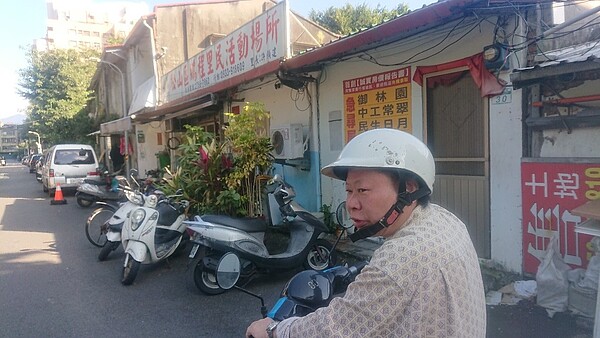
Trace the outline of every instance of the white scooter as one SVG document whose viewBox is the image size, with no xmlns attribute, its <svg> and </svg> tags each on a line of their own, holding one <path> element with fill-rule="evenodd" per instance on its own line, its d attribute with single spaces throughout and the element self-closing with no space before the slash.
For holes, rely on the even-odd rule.
<svg viewBox="0 0 600 338">
<path fill-rule="evenodd" d="M 189 203 L 186 199 L 176 203 L 173 198 L 182 196 L 178 195 L 164 197 L 159 200 L 159 196 L 154 194 L 145 196 L 140 192 L 134 192 L 143 202 L 143 206 L 135 208 L 129 212 L 122 229 L 121 235 L 123 248 L 126 255 L 123 266 L 121 283 L 128 286 L 134 282 L 141 264 L 152 264 L 165 259 L 172 255 L 178 248 L 183 249 L 187 243 L 186 225 L 182 222 L 186 219 L 186 213 Z"/>
<path fill-rule="evenodd" d="M 107 232 L 106 233 L 106 242 L 102 248 L 98 256 L 98 261 L 105 261 L 111 252 L 117 249 L 120 245 L 122 240 L 121 237 L 122 228 L 130 212 L 139 207 L 144 205 L 144 200 L 138 197 L 141 196 L 130 190 L 124 190 L 127 201 L 120 204 L 118 208 L 113 215 L 106 223 Z"/>
</svg>

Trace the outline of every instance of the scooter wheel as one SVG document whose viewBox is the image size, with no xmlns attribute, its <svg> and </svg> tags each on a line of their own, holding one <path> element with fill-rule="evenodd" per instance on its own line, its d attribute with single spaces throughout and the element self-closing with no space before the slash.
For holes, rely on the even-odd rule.
<svg viewBox="0 0 600 338">
<path fill-rule="evenodd" d="M 131 285 L 134 281 L 136 277 L 140 267 L 141 263 L 134 260 L 131 254 L 127 254 L 126 257 L 127 264 L 123 267 L 121 283 L 124 285 Z"/>
<path fill-rule="evenodd" d="M 102 248 L 98 256 L 98 260 L 101 261 L 105 261 L 111 252 L 115 250 L 119 247 L 120 243 L 121 242 L 115 242 L 107 241 L 107 242 Z"/>
<path fill-rule="evenodd" d="M 86 200 L 80 197 L 77 197 L 77 204 L 81 207 L 86 208 L 92 205 L 93 203 L 92 201 Z"/>
<path fill-rule="evenodd" d="M 324 239 L 317 239 L 317 241 L 313 244 L 308 253 L 304 265 L 305 269 L 310 269 L 318 271 L 324 270 L 335 265 L 337 260 L 336 254 L 333 249 L 333 245 Z"/>
<path fill-rule="evenodd" d="M 216 275 L 215 271 L 210 270 L 205 267 L 204 260 L 204 255 L 202 255 L 193 259 L 190 263 L 187 273 L 188 285 L 193 285 L 202 292 L 208 295 L 216 295 L 221 294 L 226 291 L 218 286 L 216 279 Z"/>
</svg>

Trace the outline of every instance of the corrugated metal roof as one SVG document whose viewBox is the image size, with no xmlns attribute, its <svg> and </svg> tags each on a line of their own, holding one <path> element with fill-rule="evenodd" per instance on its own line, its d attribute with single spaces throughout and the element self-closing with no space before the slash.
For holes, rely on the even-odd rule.
<svg viewBox="0 0 600 338">
<path fill-rule="evenodd" d="M 536 68 L 541 68 L 561 64 L 574 63 L 586 61 L 593 61 L 600 62 L 595 60 L 600 59 L 600 41 L 594 41 L 583 44 L 546 52 L 538 54 L 534 60 L 540 63 L 535 66 L 517 69 L 516 71 L 521 71 Z"/>
<path fill-rule="evenodd" d="M 513 84 L 513 88 L 517 89 L 532 84 L 539 83 L 541 79 L 573 73 L 582 73 L 600 70 L 600 41 L 595 41 L 569 47 L 542 53 L 536 56 L 535 60 L 541 62 L 535 66 L 516 69 L 510 74 L 510 79 Z"/>
</svg>

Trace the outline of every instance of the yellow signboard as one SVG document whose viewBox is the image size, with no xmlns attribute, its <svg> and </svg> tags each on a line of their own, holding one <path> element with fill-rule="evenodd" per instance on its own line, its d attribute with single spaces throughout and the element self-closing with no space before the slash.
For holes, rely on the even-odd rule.
<svg viewBox="0 0 600 338">
<path fill-rule="evenodd" d="M 368 130 L 380 128 L 394 128 L 412 133 L 412 121 L 410 107 L 410 90 L 411 80 L 410 67 L 398 69 L 343 81 L 345 122 L 345 137 L 346 143 L 358 134 Z"/>
</svg>

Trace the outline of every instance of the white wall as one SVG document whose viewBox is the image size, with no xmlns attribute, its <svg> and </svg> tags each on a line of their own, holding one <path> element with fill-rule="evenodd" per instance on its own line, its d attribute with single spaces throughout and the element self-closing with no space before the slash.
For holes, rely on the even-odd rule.
<svg viewBox="0 0 600 338">
<path fill-rule="evenodd" d="M 578 128 L 572 130 L 570 134 L 565 130 L 547 130 L 543 132 L 544 138 L 541 151 L 541 157 L 567 157 L 571 158 L 582 157 L 600 157 L 600 128 Z"/>
<path fill-rule="evenodd" d="M 274 165 L 275 173 L 279 173 L 287 182 L 293 186 L 297 195 L 296 201 L 309 211 L 318 211 L 322 205 L 321 200 L 318 173 L 319 166 L 316 148 L 316 136 L 310 132 L 312 109 L 310 102 L 310 95 L 306 92 L 299 92 L 282 85 L 279 89 L 275 89 L 276 76 L 269 76 L 245 85 L 237 94 L 237 98 L 247 102 L 262 102 L 271 115 L 270 127 L 277 127 L 293 123 L 299 123 L 303 125 L 304 140 L 308 138 L 309 150 L 304 157 L 310 159 L 310 168 L 306 170 L 291 166 L 278 164 Z M 238 102 L 231 105 L 239 105 L 241 110 L 244 106 L 244 102 Z M 314 89 L 308 90 L 314 97 Z"/>
<path fill-rule="evenodd" d="M 504 94 L 512 103 L 497 103 L 492 99 L 490 103 L 490 200 L 491 208 L 490 212 L 491 218 L 490 228 L 491 234 L 491 256 L 493 260 L 510 270 L 520 273 L 522 269 L 522 212 L 521 182 L 522 128 L 522 113 L 521 109 L 522 95 L 522 90 L 514 90 L 509 94 Z"/>
<path fill-rule="evenodd" d="M 570 134 L 565 128 L 562 129 L 548 130 L 543 131 L 543 140 L 540 153 L 540 157 L 600 157 L 600 148 L 598 145 L 600 142 L 600 128 L 596 127 L 590 128 L 578 128 L 572 129 Z M 576 97 L 592 95 L 597 95 L 600 84 L 599 80 L 593 81 L 586 81 L 580 85 L 560 93 L 562 97 Z M 597 101 L 581 102 L 582 107 L 588 107 L 591 109 L 600 109 L 600 102 Z M 569 114 L 567 108 L 555 107 L 564 116 Z M 547 97 L 544 99 L 549 99 L 560 98 L 558 97 Z M 586 108 L 572 108 L 582 110 Z"/>
<path fill-rule="evenodd" d="M 135 135 L 132 135 L 132 139 L 136 144 L 135 148 L 137 152 L 137 163 L 140 177 L 146 177 L 146 171 L 158 169 L 158 160 L 155 154 L 165 149 L 166 140 L 162 127 L 164 124 L 157 122 L 152 122 L 141 125 L 136 125 L 135 130 Z M 145 135 L 145 143 L 138 143 L 138 135 L 141 131 Z M 163 145 L 161 146 L 157 145 L 157 133 L 162 133 L 163 135 L 162 139 Z"/>
</svg>

